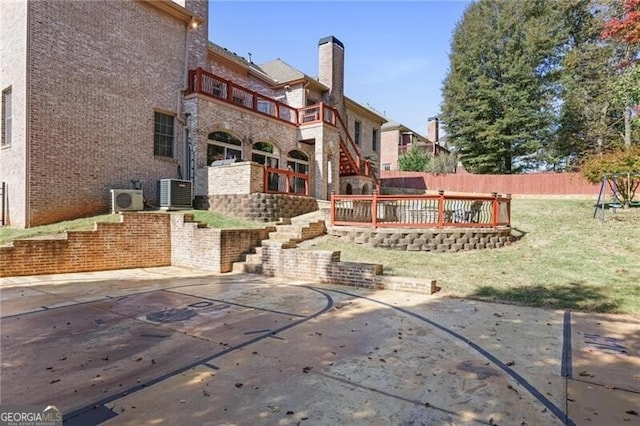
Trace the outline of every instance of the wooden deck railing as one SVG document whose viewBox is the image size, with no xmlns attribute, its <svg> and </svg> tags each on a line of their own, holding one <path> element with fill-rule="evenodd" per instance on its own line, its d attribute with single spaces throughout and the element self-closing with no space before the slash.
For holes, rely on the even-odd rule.
<svg viewBox="0 0 640 426">
<path fill-rule="evenodd" d="M 286 169 L 278 169 L 265 166 L 263 175 L 264 177 L 264 193 L 277 193 L 302 195 L 309 196 L 309 177 L 305 174 L 296 172 Z"/>
<path fill-rule="evenodd" d="M 201 68 L 189 71 L 189 78 L 188 91 L 191 93 L 200 93 L 258 113 L 267 115 L 282 121 L 293 124 L 298 125 L 298 116 L 297 109 L 261 94 L 238 85 L 230 81 L 206 71 Z"/>
<path fill-rule="evenodd" d="M 364 226 L 378 228 L 384 227 L 397 228 L 440 228 L 449 227 L 472 228 L 494 228 L 510 226 L 510 207 L 511 199 L 510 195 L 500 196 L 496 193 L 489 196 L 445 195 L 443 190 L 437 195 L 406 196 L 366 195 L 332 195 L 331 200 L 331 225 Z"/>
<path fill-rule="evenodd" d="M 377 180 L 369 161 L 361 159 L 361 154 L 359 149 L 352 139 L 345 124 L 337 110 L 323 103 L 302 108 L 293 108 L 283 103 L 243 87 L 223 78 L 206 71 L 201 68 L 189 71 L 188 92 L 201 94 L 218 99 L 236 106 L 251 110 L 297 126 L 321 123 L 325 123 L 340 129 L 340 137 L 341 147 L 349 157 L 353 168 L 358 174 L 363 173 Z"/>
</svg>

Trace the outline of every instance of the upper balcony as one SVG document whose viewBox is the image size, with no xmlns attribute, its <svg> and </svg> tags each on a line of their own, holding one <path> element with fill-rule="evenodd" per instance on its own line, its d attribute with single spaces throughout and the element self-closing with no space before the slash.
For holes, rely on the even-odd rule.
<svg viewBox="0 0 640 426">
<path fill-rule="evenodd" d="M 246 88 L 200 68 L 189 71 L 188 94 L 194 93 L 204 95 L 253 112 L 260 115 L 264 115 L 295 126 L 317 125 L 319 123 L 324 123 L 340 129 L 340 171 L 341 175 L 358 174 L 363 174 L 378 180 L 369 160 L 362 159 L 360 150 L 353 140 L 349 133 L 346 125 L 337 110 L 323 103 L 301 108 L 294 108 L 279 101 Z"/>
<path fill-rule="evenodd" d="M 189 71 L 188 93 L 197 93 L 226 102 L 233 105 L 250 110 L 258 114 L 269 116 L 278 120 L 298 126 L 314 124 L 323 122 L 337 127 L 337 111 L 333 108 L 324 104 L 318 104 L 303 108 L 295 108 L 254 91 L 248 89 L 200 68 Z"/>
</svg>

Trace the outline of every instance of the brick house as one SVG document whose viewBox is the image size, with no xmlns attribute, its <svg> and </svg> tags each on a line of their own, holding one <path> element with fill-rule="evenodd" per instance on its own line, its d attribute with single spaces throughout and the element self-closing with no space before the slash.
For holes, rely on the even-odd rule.
<svg viewBox="0 0 640 426">
<path fill-rule="evenodd" d="M 402 155 L 413 147 L 417 147 L 419 150 L 427 152 L 434 157 L 444 153 L 449 153 L 449 150 L 442 144 L 439 136 L 438 121 L 437 117 L 430 117 L 427 123 L 427 135 L 426 137 L 412 130 L 403 124 L 393 121 L 388 121 L 382 125 L 381 143 L 380 170 L 387 171 L 399 170 L 398 161 Z"/>
<path fill-rule="evenodd" d="M 2 109 L 0 156 L 0 182 L 4 183 L 5 225 L 27 227 L 106 212 L 111 210 L 111 189 L 141 187 L 148 205 L 159 205 L 159 181 L 167 179 L 191 180 L 195 206 L 224 211 L 231 205 L 241 217 L 257 203 L 281 203 L 284 198 L 296 205 L 290 215 L 312 208 L 308 200 L 329 199 L 331 192 L 371 193 L 377 182 L 382 116 L 344 96 L 344 45 L 332 35 L 318 42 L 319 77 L 310 77 L 278 59 L 259 66 L 209 41 L 207 28 L 208 4 L 207 0 L 123 0 L 94 2 L 39 0 L 0 2 L 0 37 Z"/>
</svg>

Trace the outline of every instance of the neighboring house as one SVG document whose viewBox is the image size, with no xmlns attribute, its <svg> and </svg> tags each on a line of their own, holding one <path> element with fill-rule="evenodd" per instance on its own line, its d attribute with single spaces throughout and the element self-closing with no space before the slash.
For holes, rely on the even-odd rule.
<svg viewBox="0 0 640 426">
<path fill-rule="evenodd" d="M 419 150 L 427 152 L 434 157 L 444 153 L 449 153 L 449 150 L 440 144 L 438 124 L 438 119 L 434 117 L 428 119 L 427 128 L 427 137 L 423 136 L 400 123 L 389 121 L 382 126 L 382 133 L 381 140 L 382 148 L 380 156 L 380 169 L 384 171 L 399 170 L 398 163 L 399 158 L 406 152 L 416 146 Z"/>
<path fill-rule="evenodd" d="M 207 40 L 208 0 L 64 1 L 28 0 L 20 2 L 0 2 L 0 38 L 2 109 L 0 157 L 0 180 L 6 187 L 4 208 L 8 226 L 27 227 L 106 212 L 111 209 L 111 188 L 141 188 L 148 204 L 159 205 L 161 179 L 191 180 L 195 206 L 226 210 L 230 201 L 238 215 L 248 216 L 245 211 L 268 194 L 276 207 L 263 220 L 282 214 L 281 199 L 328 199 L 332 192 L 370 192 L 377 184 L 382 116 L 344 96 L 344 45 L 334 37 L 323 38 L 318 43 L 319 75 L 315 79 L 278 60 L 259 66 Z M 288 214 L 301 213 L 294 208 Z"/>
</svg>

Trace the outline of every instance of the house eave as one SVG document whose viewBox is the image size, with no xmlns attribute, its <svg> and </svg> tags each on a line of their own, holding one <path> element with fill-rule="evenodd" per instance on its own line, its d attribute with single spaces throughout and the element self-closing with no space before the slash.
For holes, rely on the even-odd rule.
<svg viewBox="0 0 640 426">
<path fill-rule="evenodd" d="M 187 25 L 194 27 L 194 28 L 204 23 L 205 19 L 195 14 L 171 0 L 134 0 L 136 1 L 147 4 L 156 9 L 181 21 Z"/>
</svg>

